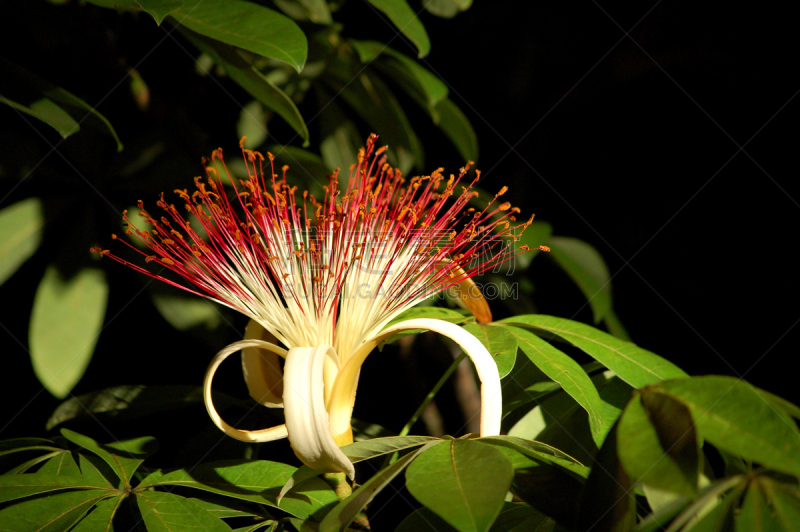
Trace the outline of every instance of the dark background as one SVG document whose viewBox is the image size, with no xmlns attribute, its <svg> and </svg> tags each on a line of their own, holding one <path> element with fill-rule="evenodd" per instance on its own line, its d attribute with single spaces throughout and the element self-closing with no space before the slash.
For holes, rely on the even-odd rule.
<svg viewBox="0 0 800 532">
<path fill-rule="evenodd" d="M 600 250 L 613 276 L 614 308 L 635 341 L 695 374 L 732 374 L 800 403 L 793 370 L 798 344 L 798 287 L 795 253 L 800 192 L 797 185 L 798 39 L 789 14 L 771 5 L 708 6 L 666 1 L 651 3 L 503 3 L 480 1 L 451 21 L 421 14 L 432 41 L 432 53 L 422 62 L 450 85 L 450 97 L 470 118 L 479 138 L 483 187 L 491 191 L 508 184 L 510 200 L 554 225 L 556 234 L 581 238 Z M 115 126 L 130 154 L 149 140 L 160 138 L 176 156 L 161 170 L 158 185 L 128 181 L 119 175 L 127 154 L 116 155 L 107 137 L 78 134 L 63 142 L 1 206 L 41 193 L 55 206 L 69 206 L 64 223 L 47 233 L 45 241 L 62 256 L 83 253 L 118 228 L 118 214 L 95 195 L 96 188 L 119 210 L 139 199 L 139 189 L 172 190 L 200 171 L 199 158 L 218 146 L 236 151 L 235 122 L 245 95 L 196 76 L 186 41 L 169 39 L 148 17 L 119 17 L 114 11 L 32 2 L 2 1 L 6 29 L 0 36 L 1 54 L 94 104 Z M 120 383 L 199 384 L 214 341 L 199 335 L 177 338 L 165 322 L 152 318 L 153 309 L 128 271 L 106 265 L 112 288 L 107 324 L 88 372 L 75 391 L 80 393 Z M 42 391 L 31 371 L 26 350 L 27 322 L 37 283 L 52 256 L 41 251 L 0 289 L 3 361 L 1 438 L 36 433 L 58 401 Z M 12 111 L 0 107 L 0 191 L 3 197 L 60 138 L 40 124 L 36 133 Z M 540 312 L 591 322 L 591 314 L 583 296 L 548 258 L 537 258 L 530 271 Z M 350 1 L 340 15 L 353 36 L 388 40 L 395 33 L 386 21 L 356 0 Z M 443 137 L 410 109 L 411 119 L 426 147 L 427 165 L 454 168 L 463 163 Z M 127 64 L 135 64 L 151 90 L 151 109 L 139 112 L 126 88 L 107 93 L 126 76 Z M 233 341 L 245 325 L 241 318 L 225 312 L 232 325 L 227 340 Z M 279 144 L 294 136 L 278 124 L 271 131 Z M 391 46 L 412 56 L 415 51 L 398 36 Z M 78 167 L 89 182 L 75 176 Z"/>
</svg>

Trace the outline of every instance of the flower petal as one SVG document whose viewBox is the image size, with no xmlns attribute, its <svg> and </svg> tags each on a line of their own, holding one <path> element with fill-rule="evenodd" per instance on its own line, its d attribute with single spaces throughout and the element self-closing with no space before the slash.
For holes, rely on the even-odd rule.
<svg viewBox="0 0 800 532">
<path fill-rule="evenodd" d="M 344 471 L 352 479 L 354 475 L 354 466 L 341 450 L 334 439 L 325 405 L 323 371 L 326 359 L 331 360 L 338 366 L 338 358 L 334 349 L 328 345 L 317 347 L 298 347 L 290 349 L 286 358 L 284 378 L 284 409 L 290 444 L 298 457 L 306 466 L 325 472 L 337 472 Z"/>
<path fill-rule="evenodd" d="M 455 301 L 462 307 L 470 311 L 476 318 L 479 323 L 490 323 L 492 319 L 491 311 L 487 302 L 476 283 L 468 277 L 454 285 L 449 287 L 446 291 L 447 296 Z M 451 273 L 456 277 L 466 276 L 466 272 L 460 266 L 456 266 Z M 440 268 L 452 261 L 448 259 L 443 259 L 439 264 Z"/>
<path fill-rule="evenodd" d="M 481 417 L 480 430 L 481 436 L 499 435 L 502 412 L 502 399 L 500 379 L 496 364 L 491 355 L 477 338 L 459 326 L 442 320 L 419 318 L 405 321 L 383 330 L 377 335 L 364 343 L 349 357 L 347 362 L 341 369 L 335 385 L 329 406 L 331 427 L 335 437 L 351 430 L 350 422 L 360 368 L 369 353 L 380 343 L 398 332 L 415 329 L 426 329 L 445 335 L 457 343 L 471 359 L 475 366 L 481 383 Z"/>
<path fill-rule="evenodd" d="M 280 357 L 276 352 L 252 347 L 242 349 L 242 366 L 244 377 L 250 396 L 261 405 L 272 408 L 283 408 L 283 372 L 279 362 Z M 265 341 L 272 344 L 277 344 L 277 339 L 257 322 L 251 319 L 246 328 L 244 338 L 246 340 L 253 339 Z"/>
<path fill-rule="evenodd" d="M 280 425 L 265 429 L 250 431 L 237 429 L 229 425 L 221 419 L 212 402 L 211 389 L 214 374 L 219 366 L 228 356 L 246 348 L 257 348 L 275 353 L 282 356 L 286 356 L 287 351 L 279 346 L 260 340 L 250 339 L 236 342 L 226 347 L 215 355 L 210 364 L 205 375 L 203 389 L 205 405 L 213 423 L 224 432 L 235 439 L 245 442 L 265 442 L 283 438 L 287 436 L 287 429 L 285 425 Z"/>
</svg>

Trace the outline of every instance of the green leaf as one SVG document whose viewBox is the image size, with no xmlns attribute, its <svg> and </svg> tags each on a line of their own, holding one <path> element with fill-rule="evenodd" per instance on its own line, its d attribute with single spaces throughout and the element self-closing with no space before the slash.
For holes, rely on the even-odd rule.
<svg viewBox="0 0 800 532">
<path fill-rule="evenodd" d="M 83 476 L 80 469 L 74 459 L 70 451 L 64 450 L 53 457 L 45 463 L 37 470 L 36 474 L 72 476 L 73 477 L 79 477 Z M 101 487 L 111 487 L 106 484 Z M 87 482 L 91 483 L 87 478 Z"/>
<path fill-rule="evenodd" d="M 275 5 L 292 18 L 296 20 L 308 20 L 314 23 L 319 24 L 328 25 L 332 23 L 332 18 L 329 6 L 325 0 L 274 0 Z"/>
<path fill-rule="evenodd" d="M 4 474 L 11 475 L 23 474 L 35 466 L 52 458 L 59 456 L 63 451 L 57 451 L 42 455 L 19 464 Z"/>
<path fill-rule="evenodd" d="M 693 496 L 697 492 L 700 467 L 700 444 L 689 409 L 680 402 L 668 396 L 646 388 L 628 403 L 620 420 L 617 431 L 619 461 L 633 479 L 653 487 L 682 495 Z"/>
<path fill-rule="evenodd" d="M 291 490 L 302 483 L 317 477 L 324 473 L 305 465 L 303 465 L 297 469 L 286 482 L 281 489 L 276 501 L 279 507 L 284 496 Z"/>
<path fill-rule="evenodd" d="M 12 439 L 0 441 L 0 456 L 20 452 L 38 450 L 53 451 L 58 451 L 63 450 L 56 446 L 51 440 L 40 438 L 15 438 Z"/>
<path fill-rule="evenodd" d="M 426 450 L 410 465 L 406 475 L 407 488 L 416 499 L 460 531 L 487 531 L 502 509 L 505 497 L 514 475 L 511 463 L 501 451 L 489 445 L 469 440 L 453 440 L 437 444 Z"/>
<path fill-rule="evenodd" d="M 329 485 L 320 479 L 312 479 L 304 482 L 293 491 L 283 497 L 278 507 L 277 500 L 282 488 L 297 469 L 285 464 L 261 460 L 253 461 L 231 460 L 204 464 L 193 468 L 190 472 L 178 470 L 167 473 L 155 472 L 140 482 L 139 488 L 159 486 L 182 486 L 278 508 L 296 517 L 305 519 L 322 511 L 339 500 Z"/>
<path fill-rule="evenodd" d="M 73 528 L 70 532 L 114 532 L 114 530 L 112 522 L 117 510 L 126 496 L 122 495 L 113 498 L 100 501 L 90 513 Z"/>
<path fill-rule="evenodd" d="M 474 324 L 467 324 L 463 328 L 478 338 L 494 359 L 497 365 L 500 378 L 504 378 L 510 373 L 514 366 L 518 345 L 517 340 L 514 335 L 510 332 L 508 327 L 499 327 L 490 325 Z"/>
<path fill-rule="evenodd" d="M 244 138 L 243 147 L 249 149 L 257 149 L 268 137 L 267 122 L 269 118 L 269 114 L 259 100 L 254 100 L 242 106 L 237 124 L 237 136 L 240 140 Z"/>
<path fill-rule="evenodd" d="M 222 66 L 230 77 L 252 96 L 282 117 L 304 140 L 304 145 L 308 145 L 309 135 L 307 126 L 295 104 L 290 97 L 273 83 L 257 69 L 233 47 L 185 30 L 182 33 L 199 49 L 211 57 L 217 65 Z"/>
<path fill-rule="evenodd" d="M 378 472 L 362 485 L 351 495 L 335 506 L 325 517 L 320 524 L 318 532 L 332 532 L 345 530 L 361 510 L 373 499 L 375 495 L 388 485 L 392 480 L 420 455 L 428 449 L 438 444 L 428 443 L 418 451 L 408 454 L 394 463 Z"/>
<path fill-rule="evenodd" d="M 164 18 L 172 13 L 182 6 L 185 0 L 87 0 L 89 3 L 108 8 L 130 10 L 141 10 L 146 12 L 153 17 L 158 25 L 162 23 Z"/>
<path fill-rule="evenodd" d="M 764 390 L 759 390 L 760 393 L 779 409 L 795 419 L 800 421 L 800 407 L 787 400 Z"/>
<path fill-rule="evenodd" d="M 456 148 L 461 156 L 466 160 L 477 161 L 479 154 L 477 136 L 468 119 L 458 107 L 450 100 L 446 98 L 436 104 L 434 111 L 439 116 L 438 126 Z"/>
<path fill-rule="evenodd" d="M 0 95 L 0 101 L 18 110 L 43 121 L 58 131 L 62 138 L 66 138 L 80 130 L 80 124 L 91 117 L 87 125 L 100 124 L 113 136 L 117 144 L 117 151 L 121 151 L 123 147 L 116 133 L 108 120 L 91 106 L 64 89 L 55 85 L 0 57 Z"/>
<path fill-rule="evenodd" d="M 544 524 L 550 520 L 526 504 L 506 502 L 503 508 L 491 528 L 489 532 L 523 532 L 527 531 L 544 532 L 550 531 L 552 527 L 548 528 Z M 423 507 L 413 512 L 406 517 L 395 530 L 395 532 L 450 532 L 456 530 L 432 511 Z"/>
<path fill-rule="evenodd" d="M 772 509 L 772 505 L 768 499 L 760 478 L 756 477 L 750 483 L 739 512 L 736 515 L 736 530 L 752 532 L 771 531 L 795 531 L 800 522 L 788 523 L 782 523 Z"/>
<path fill-rule="evenodd" d="M 433 111 L 437 103 L 446 98 L 449 92 L 446 84 L 435 75 L 407 56 L 377 41 L 367 41 L 349 40 L 350 43 L 356 51 L 362 63 L 367 64 L 382 55 L 383 57 L 375 61 L 374 65 L 389 74 L 391 79 L 400 85 L 426 109 Z"/>
<path fill-rule="evenodd" d="M 108 286 L 102 270 L 88 268 L 82 270 L 70 279 L 62 279 L 55 266 L 49 266 L 36 291 L 31 317 L 29 337 L 30 353 L 35 374 L 49 392 L 58 398 L 64 398 L 82 377 L 91 358 L 103 323 L 108 296 Z"/>
<path fill-rule="evenodd" d="M 92 485 L 83 478 L 79 477 L 39 474 L 6 475 L 0 476 L 0 503 L 44 493 L 68 489 L 77 490 L 96 490 L 97 486 Z"/>
<path fill-rule="evenodd" d="M 760 477 L 760 486 L 769 501 L 774 512 L 775 519 L 780 522 L 784 530 L 797 530 L 795 528 L 800 521 L 800 499 L 796 487 L 777 482 L 767 477 Z"/>
<path fill-rule="evenodd" d="M 387 324 L 385 328 L 389 327 L 407 320 L 423 318 L 439 319 L 453 323 L 460 323 L 469 318 L 456 310 L 440 307 L 426 306 L 424 307 L 420 306 L 418 307 L 413 307 L 403 312 L 394 318 Z"/>
<path fill-rule="evenodd" d="M 515 271 L 517 266 L 523 270 L 527 269 L 535 256 L 540 253 L 540 246 L 549 241 L 552 234 L 552 226 L 547 222 L 539 221 L 535 221 L 522 232 L 517 241 L 519 246 L 526 245 L 530 248 L 530 251 L 517 255 L 512 259 L 510 268 L 513 267 Z"/>
<path fill-rule="evenodd" d="M 706 487 L 670 524 L 667 530 L 675 532 L 691 522 L 691 526 L 686 529 L 709 532 L 714 531 L 731 530 L 730 515 L 729 511 L 738 501 L 747 484 L 745 477 L 737 475 L 716 482 Z M 664 527 L 654 527 L 652 522 L 646 521 L 643 527 L 647 530 L 660 530 Z"/>
<path fill-rule="evenodd" d="M 686 373 L 675 365 L 653 353 L 628 342 L 621 340 L 587 325 L 558 317 L 542 315 L 522 315 L 502 320 L 498 322 L 529 327 L 561 338 L 582 350 L 600 362 L 615 373 L 623 380 L 636 389 L 661 380 L 686 377 Z"/>
<path fill-rule="evenodd" d="M 800 475 L 800 432 L 794 422 L 784 413 L 773 408 L 755 387 L 739 379 L 721 376 L 707 376 L 670 381 L 654 385 L 654 389 L 679 400 L 689 408 L 700 436 L 719 448 L 774 469 L 794 475 Z"/>
<path fill-rule="evenodd" d="M 153 437 L 144 437 L 111 444 L 101 444 L 91 438 L 66 429 L 61 429 L 61 434 L 67 439 L 76 445 L 90 451 L 100 457 L 114 472 L 122 481 L 125 487 L 130 488 L 132 476 L 147 456 L 153 453 L 157 444 Z"/>
<path fill-rule="evenodd" d="M 331 87 L 368 125 L 373 131 L 380 135 L 380 143 L 387 144 L 393 148 L 389 155 L 397 158 L 397 166 L 406 175 L 414 165 L 419 168 L 424 166 L 424 150 L 401 105 L 387 85 L 378 77 L 370 73 L 347 70 L 346 72 L 330 72 L 331 76 L 326 76 L 325 80 Z"/>
<path fill-rule="evenodd" d="M 617 424 L 610 432 L 596 456 L 595 461 L 584 488 L 575 528 L 579 530 L 588 530 L 592 529 L 617 532 L 627 532 L 633 530 L 636 522 L 636 505 L 633 482 L 622 466 L 618 458 Z"/>
<path fill-rule="evenodd" d="M 358 150 L 363 144 L 363 139 L 356 126 L 347 116 L 342 109 L 336 102 L 333 96 L 318 84 L 314 86 L 319 110 L 318 122 L 320 126 L 321 141 L 320 146 L 320 153 L 328 171 L 332 172 L 338 168 L 341 176 L 348 176 L 350 166 L 357 163 Z"/>
<path fill-rule="evenodd" d="M 195 32 L 215 40 L 250 51 L 257 54 L 285 62 L 300 72 L 305 64 L 308 48 L 306 37 L 297 24 L 289 18 L 277 12 L 252 2 L 240 0 L 186 0 L 183 6 L 171 15 L 177 23 Z"/>
<path fill-rule="evenodd" d="M 275 159 L 275 167 L 280 168 L 285 165 L 290 166 L 289 173 L 297 179 L 301 179 L 305 183 L 310 193 L 320 198 L 324 192 L 322 187 L 328 185 L 327 177 L 331 172 L 321 157 L 310 151 L 290 146 L 283 146 L 273 145 L 268 147 L 268 151 L 274 155 Z"/>
<path fill-rule="evenodd" d="M 458 14 L 458 13 L 467 9 L 472 5 L 472 0 L 426 0 L 423 4 L 424 8 L 429 12 L 434 15 L 445 18 L 451 18 Z"/>
<path fill-rule="evenodd" d="M 418 51 L 418 57 L 422 58 L 428 54 L 430 50 L 430 41 L 426 31 L 423 25 L 419 20 L 413 10 L 405 0 L 368 0 L 373 6 L 385 14 L 391 21 L 416 47 Z"/>
<path fill-rule="evenodd" d="M 18 532 L 59 532 L 68 530 L 97 503 L 110 494 L 106 491 L 96 490 L 79 490 L 54 494 L 18 503 L 7 507 L 0 511 L 0 523 L 4 530 Z M 36 476 L 34 475 L 20 475 L 24 476 Z"/>
<path fill-rule="evenodd" d="M 516 327 L 506 327 L 510 333 L 516 337 L 522 350 L 541 371 L 554 381 L 559 383 L 565 391 L 579 403 L 587 412 L 592 430 L 592 435 L 598 445 L 602 444 L 602 439 L 605 435 L 602 429 L 603 421 L 603 411 L 602 402 L 597 390 L 589 377 L 577 362 L 567 355 L 552 346 L 534 334 L 524 329 Z"/>
<path fill-rule="evenodd" d="M 196 532 L 200 530 L 210 532 L 224 532 L 232 529 L 220 519 L 212 515 L 192 500 L 170 493 L 155 491 L 136 491 L 136 500 L 143 520 L 148 532 Z"/>
<path fill-rule="evenodd" d="M 466 321 L 468 317 L 455 310 L 439 307 L 412 307 L 391 320 L 384 328 L 412 319 L 423 318 L 439 319 L 453 323 L 460 323 Z M 379 349 L 384 345 L 392 343 L 405 336 L 420 334 L 428 331 L 424 329 L 414 329 L 412 330 L 407 330 L 394 334 L 382 342 Z"/>
<path fill-rule="evenodd" d="M 512 397 L 507 399 L 504 395 L 503 406 L 503 415 L 504 417 L 518 408 L 522 406 L 541 399 L 557 391 L 561 390 L 560 384 L 550 381 L 545 381 L 541 382 L 537 382 L 518 392 Z"/>
<path fill-rule="evenodd" d="M 200 326 L 210 329 L 216 328 L 221 322 L 220 314 L 214 304 L 207 300 L 194 297 L 188 297 L 160 294 L 153 294 L 153 303 L 163 318 L 178 330 L 183 331 Z"/>
<path fill-rule="evenodd" d="M 439 438 L 424 436 L 396 436 L 392 437 L 378 438 L 352 443 L 341 448 L 345 455 L 354 463 L 370 459 L 375 457 L 421 446 L 429 443 L 441 441 Z"/>
<path fill-rule="evenodd" d="M 0 102 L 40 120 L 52 127 L 65 139 L 80 130 L 79 124 L 64 110 L 51 100 L 47 98 L 42 98 L 25 105 L 16 102 L 0 96 Z"/>
<path fill-rule="evenodd" d="M 0 211 L 0 284 L 4 283 L 26 261 L 31 257 L 38 248 L 41 242 L 44 219 L 41 202 L 38 198 L 30 198 L 18 202 Z"/>
<path fill-rule="evenodd" d="M 476 440 L 482 443 L 509 448 L 517 452 L 538 462 L 544 462 L 558 466 L 582 478 L 586 478 L 589 473 L 589 468 L 580 463 L 579 461 L 565 453 L 551 446 L 544 443 L 511 436 L 506 436 L 495 436 L 483 437 Z"/>
<path fill-rule="evenodd" d="M 436 514 L 427 508 L 422 507 L 418 509 L 407 516 L 394 530 L 394 532 L 451 532 L 456 530 Z"/>
<path fill-rule="evenodd" d="M 607 329 L 612 335 L 625 341 L 631 341 L 630 337 L 622 323 L 614 311 L 613 310 L 607 315 L 606 315 L 603 321 Z"/>
<path fill-rule="evenodd" d="M 214 502 L 202 499 L 194 498 L 190 499 L 195 506 L 201 507 L 212 515 L 218 518 L 247 517 L 265 517 L 265 516 L 257 514 L 243 505 L 239 504 L 229 499 L 217 498 L 218 500 Z"/>
<path fill-rule="evenodd" d="M 595 323 L 600 323 L 612 310 L 611 280 L 609 271 L 599 252 L 586 242 L 575 238 L 552 236 L 549 242 L 551 250 L 549 254 L 579 287 L 590 304 L 593 311 Z"/>
</svg>

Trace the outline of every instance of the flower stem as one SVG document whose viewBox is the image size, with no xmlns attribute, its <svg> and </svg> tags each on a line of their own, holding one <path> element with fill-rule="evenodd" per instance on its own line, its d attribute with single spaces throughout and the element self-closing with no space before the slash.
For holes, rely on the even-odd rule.
<svg viewBox="0 0 800 532">
<path fill-rule="evenodd" d="M 348 482 L 344 472 L 339 472 L 337 473 L 325 473 L 323 476 L 324 480 L 333 488 L 340 501 L 347 499 L 352 493 L 352 488 Z M 370 525 L 366 513 L 362 510 L 356 514 L 353 522 L 363 529 L 370 530 Z"/>
<path fill-rule="evenodd" d="M 442 376 L 427 395 L 423 401 L 400 432 L 398 436 L 406 436 L 432 400 L 444 384 L 454 372 L 463 359 L 467 356 L 465 352 L 462 352 L 460 356 L 455 359 Z"/>
<path fill-rule="evenodd" d="M 461 355 L 456 358 L 437 382 L 399 433 L 399 436 L 407 436 L 412 427 L 416 422 L 444 384 L 455 371 L 461 362 L 468 355 L 462 351 Z M 387 456 L 382 465 L 382 469 L 394 463 L 400 455 L 396 452 Z"/>
<path fill-rule="evenodd" d="M 328 484 L 333 488 L 339 500 L 344 500 L 352 494 L 352 489 L 347 480 L 344 472 L 339 472 L 337 473 L 326 473 L 322 476 Z"/>
</svg>

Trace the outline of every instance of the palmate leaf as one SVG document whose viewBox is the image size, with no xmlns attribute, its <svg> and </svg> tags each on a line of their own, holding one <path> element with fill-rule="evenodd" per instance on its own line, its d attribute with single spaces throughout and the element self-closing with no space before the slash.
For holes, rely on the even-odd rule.
<svg viewBox="0 0 800 532">
<path fill-rule="evenodd" d="M 95 122 L 103 127 L 116 141 L 117 151 L 121 151 L 123 146 L 109 121 L 89 104 L 62 88 L 52 84 L 24 69 L 0 57 L 0 102 L 10 106 L 19 111 L 34 117 L 53 127 L 64 139 L 78 132 L 82 123 L 89 118 L 88 124 Z"/>
<path fill-rule="evenodd" d="M 417 451 L 407 455 L 377 473 L 361 486 L 350 496 L 335 506 L 325 517 L 320 524 L 318 532 L 333 532 L 345 530 L 361 510 L 384 488 L 419 456 L 438 443 L 432 442 L 425 445 Z"/>
<path fill-rule="evenodd" d="M 21 502 L 7 507 L 0 511 L 0 530 L 18 532 L 58 532 L 68 530 L 92 508 L 97 503 L 110 496 L 109 491 L 97 490 L 74 490 L 50 495 Z M 38 475 L 19 475 L 21 477 Z"/>
<path fill-rule="evenodd" d="M 200 530 L 210 532 L 224 532 L 232 530 L 229 526 L 219 518 L 206 511 L 204 507 L 194 501 L 174 494 L 157 491 L 137 491 L 135 495 L 137 504 L 148 532 L 196 532 Z"/>
<path fill-rule="evenodd" d="M 672 363 L 649 351 L 584 324 L 558 317 L 542 315 L 520 315 L 497 322 L 532 328 L 539 334 L 547 338 L 558 337 L 581 349 L 618 375 L 621 379 L 635 388 L 639 388 L 658 381 L 686 377 L 686 373 Z"/>
<path fill-rule="evenodd" d="M 467 324 L 463 328 L 478 338 L 494 359 L 497 365 L 500 378 L 504 378 L 510 373 L 514 366 L 518 347 L 518 343 L 516 337 L 510 332 L 508 327 L 499 327 L 490 325 L 474 324 Z"/>
<path fill-rule="evenodd" d="M 6 502 L 34 495 L 66 490 L 95 490 L 99 488 L 81 477 L 38 474 L 21 474 L 19 475 L 6 475 L 0 476 L 0 502 Z"/>
<path fill-rule="evenodd" d="M 389 437 L 375 438 L 357 442 L 341 447 L 343 451 L 353 464 L 380 456 L 414 448 L 434 442 L 441 441 L 437 438 L 425 436 L 393 436 Z M 278 499 L 279 505 L 282 498 L 292 489 L 310 479 L 318 476 L 322 473 L 307 466 L 301 466 L 292 475 L 281 490 Z"/>
<path fill-rule="evenodd" d="M 69 532 L 114 532 L 113 523 L 113 519 L 117 511 L 125 498 L 125 495 L 120 495 L 112 498 L 103 500 L 96 504 L 95 508 Z"/>
<path fill-rule="evenodd" d="M 679 401 L 653 390 L 646 388 L 628 403 L 617 427 L 618 453 L 621 464 L 632 478 L 652 487 L 690 497 L 696 493 L 701 465 L 700 443 L 689 409 Z"/>
<path fill-rule="evenodd" d="M 502 436 L 492 436 L 479 438 L 477 441 L 487 444 L 510 449 L 537 462 L 542 462 L 554 465 L 572 473 L 576 476 L 582 478 L 586 478 L 589 473 L 589 468 L 580 463 L 579 461 L 554 447 L 541 442 L 510 436 L 500 435 Z"/>
<path fill-rule="evenodd" d="M 36 291 L 30 323 L 29 341 L 32 363 L 35 374 L 49 392 L 58 398 L 64 398 L 82 377 L 92 356 L 104 319 L 108 295 L 108 287 L 103 270 L 85 268 L 69 279 L 63 279 L 55 266 L 49 266 Z"/>
<path fill-rule="evenodd" d="M 61 434 L 74 444 L 95 454 L 104 461 L 121 480 L 126 488 L 130 488 L 133 475 L 145 458 L 154 452 L 157 446 L 156 440 L 151 437 L 143 437 L 110 444 L 100 444 L 90 437 L 76 433 L 67 429 L 61 429 Z"/>
<path fill-rule="evenodd" d="M 40 199 L 36 198 L 29 198 L 18 202 L 0 211 L 0 284 L 4 283 L 22 264 L 30 258 L 40 245 L 45 221 Z"/>
<path fill-rule="evenodd" d="M 540 532 L 548 532 L 552 530 L 553 521 L 538 512 L 527 504 L 506 502 L 497 518 L 488 532 L 521 532 L 529 530 Z M 394 531 L 397 532 L 449 532 L 457 530 L 429 509 L 425 508 L 420 508 L 407 516 Z"/>
<path fill-rule="evenodd" d="M 461 531 L 487 531 L 502 509 L 505 497 L 514 475 L 512 464 L 500 450 L 489 445 L 469 440 L 453 440 L 436 444 L 423 452 L 410 466 L 406 474 L 406 486 L 415 498 L 450 524 Z"/>
<path fill-rule="evenodd" d="M 603 411 L 602 402 L 597 390 L 589 377 L 577 362 L 567 355 L 552 346 L 534 334 L 518 327 L 505 327 L 518 340 L 520 348 L 543 373 L 556 382 L 587 411 L 593 437 L 600 446 L 605 435 L 602 429 L 603 419 Z"/>
<path fill-rule="evenodd" d="M 633 481 L 621 465 L 617 453 L 616 425 L 611 431 L 597 454 L 583 492 L 580 508 L 575 524 L 577 530 L 587 530 L 591 529 L 624 532 L 633 530 L 636 522 L 636 506 Z"/>
<path fill-rule="evenodd" d="M 356 463 L 376 457 L 422 446 L 431 443 L 441 441 L 439 438 L 424 436 L 395 436 L 393 437 L 377 438 L 353 443 L 342 447 L 342 450 L 352 463 Z"/>
<path fill-rule="evenodd" d="M 690 410 L 700 438 L 704 439 L 719 448 L 770 468 L 800 477 L 800 432 L 789 416 L 773 407 L 755 387 L 739 379 L 721 376 L 705 376 L 664 382 L 652 386 L 653 391 L 664 394 L 680 402 Z"/>
<path fill-rule="evenodd" d="M 304 519 L 322 512 L 338 500 L 332 488 L 320 479 L 311 479 L 299 486 L 292 492 L 284 496 L 278 505 L 277 500 L 282 488 L 297 469 L 289 465 L 262 460 L 252 461 L 229 460 L 218 462 L 208 463 L 192 468 L 191 472 L 182 469 L 165 473 L 156 472 L 143 479 L 139 486 L 140 489 L 162 486 L 180 486 L 218 494 L 224 496 L 278 508 L 296 517 Z"/>
<path fill-rule="evenodd" d="M 418 56 L 421 58 L 427 55 L 430 50 L 430 41 L 426 31 L 423 25 L 417 17 L 414 11 L 405 0 L 368 0 L 373 6 L 385 14 L 392 22 L 407 38 L 413 42 L 418 51 Z"/>
</svg>

